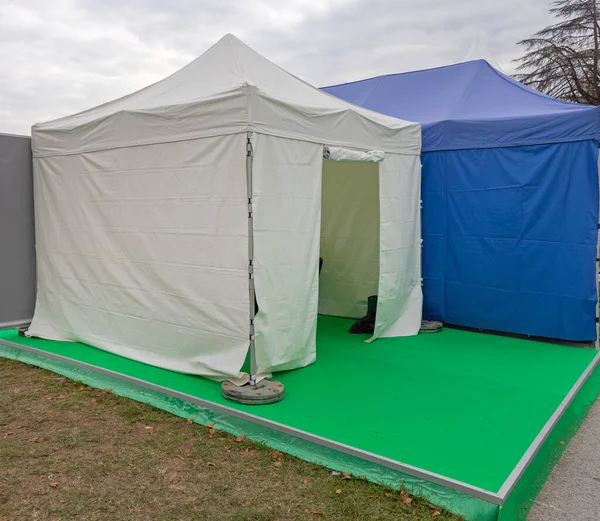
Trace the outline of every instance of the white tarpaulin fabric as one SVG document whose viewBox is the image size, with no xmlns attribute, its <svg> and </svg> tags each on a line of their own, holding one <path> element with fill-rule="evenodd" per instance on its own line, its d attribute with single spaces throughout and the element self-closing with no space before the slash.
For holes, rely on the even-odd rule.
<svg viewBox="0 0 600 521">
<path fill-rule="evenodd" d="M 323 146 L 385 152 L 385 166 L 391 154 L 404 154 L 405 160 L 395 162 L 380 175 L 380 191 L 388 206 L 418 196 L 408 179 L 421 147 L 420 125 L 377 114 L 332 97 L 280 69 L 235 38 L 228 35 L 199 58 L 166 79 L 130 95 L 85 112 L 32 127 L 38 278 L 37 304 L 29 334 L 51 339 L 80 341 L 140 361 L 173 370 L 219 378 L 238 377 L 247 351 L 250 331 L 248 202 L 245 164 L 247 132 L 253 132 L 256 146 L 256 260 L 259 312 L 258 358 L 261 372 L 298 367 L 314 361 L 318 264 L 309 261 L 318 257 L 321 176 Z M 417 234 L 418 219 L 405 222 L 405 209 L 381 213 L 381 247 L 397 249 L 390 253 L 382 252 L 379 292 L 383 295 L 382 331 L 417 331 L 421 318 L 413 310 L 413 261 L 418 252 L 409 251 L 408 226 Z M 396 201 L 386 190 L 406 190 Z M 398 307 L 386 311 L 387 301 Z M 403 320 L 411 326 L 394 327 Z"/>
<path fill-rule="evenodd" d="M 382 162 L 385 158 L 385 153 L 382 151 L 362 151 L 349 149 L 341 147 L 329 147 L 325 146 L 323 157 L 328 160 L 334 161 L 363 162 Z"/>
<path fill-rule="evenodd" d="M 379 181 L 381 222 L 380 237 L 380 269 L 376 324 L 373 338 L 416 335 L 421 327 L 423 297 L 421 283 L 421 238 L 420 205 L 421 162 L 418 156 L 387 154 L 385 161 L 379 164 Z"/>
<path fill-rule="evenodd" d="M 30 335 L 59 340 L 77 340 L 139 361 L 182 372 L 214 376 L 237 375 L 247 353 L 249 329 L 247 198 L 245 172 L 246 135 L 231 136 L 36 159 L 34 172 L 38 281 L 38 289 L 35 315 L 29 330 Z"/>
<path fill-rule="evenodd" d="M 316 322 L 318 307 L 318 278 L 321 196 L 322 146 L 310 143 L 261 135 L 257 135 L 254 150 L 253 179 L 254 235 L 254 261 L 255 283 L 259 311 L 255 320 L 256 342 L 256 358 L 259 374 L 302 367 L 313 362 L 316 356 Z"/>
</svg>

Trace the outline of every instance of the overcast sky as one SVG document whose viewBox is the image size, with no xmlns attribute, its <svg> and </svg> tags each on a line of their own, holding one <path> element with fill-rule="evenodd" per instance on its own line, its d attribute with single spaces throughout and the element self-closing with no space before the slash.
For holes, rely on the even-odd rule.
<svg viewBox="0 0 600 521">
<path fill-rule="evenodd" d="M 52 119 L 80 111 L 139 89 L 168 75 L 195 58 L 226 33 L 232 33 L 272 61 L 316 86 L 323 86 L 377 75 L 438 66 L 460 61 L 467 53 L 474 39 L 480 39 L 507 73 L 515 69 L 510 61 L 521 53 L 515 42 L 548 24 L 548 0 L 88 0 L 0 0 L 0 132 L 28 134 L 33 123 Z"/>
</svg>

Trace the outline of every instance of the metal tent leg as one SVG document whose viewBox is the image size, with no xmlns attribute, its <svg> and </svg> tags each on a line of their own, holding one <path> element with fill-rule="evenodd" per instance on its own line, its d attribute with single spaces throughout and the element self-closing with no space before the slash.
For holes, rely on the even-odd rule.
<svg viewBox="0 0 600 521">
<path fill-rule="evenodd" d="M 240 403 L 250 405 L 266 404 L 281 401 L 284 396 L 284 386 L 279 382 L 265 379 L 257 383 L 258 369 L 256 359 L 255 322 L 257 306 L 254 275 L 253 198 L 253 159 L 252 132 L 247 132 L 246 155 L 247 195 L 248 209 L 248 267 L 249 289 L 249 320 L 250 379 L 248 384 L 239 387 L 227 381 L 222 384 L 222 393 L 225 398 Z"/>
</svg>

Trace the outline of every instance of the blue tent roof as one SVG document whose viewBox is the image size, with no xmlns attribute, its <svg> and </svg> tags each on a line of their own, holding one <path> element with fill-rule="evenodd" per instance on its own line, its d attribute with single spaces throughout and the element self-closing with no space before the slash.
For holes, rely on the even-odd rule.
<svg viewBox="0 0 600 521">
<path fill-rule="evenodd" d="M 438 68 L 377 77 L 351 83 L 323 88 L 329 93 L 363 107 L 385 114 L 423 124 L 423 151 L 484 148 L 567 142 L 589 139 L 600 140 L 600 107 L 575 104 L 558 100 L 531 89 L 496 70 L 483 59 Z"/>
</svg>

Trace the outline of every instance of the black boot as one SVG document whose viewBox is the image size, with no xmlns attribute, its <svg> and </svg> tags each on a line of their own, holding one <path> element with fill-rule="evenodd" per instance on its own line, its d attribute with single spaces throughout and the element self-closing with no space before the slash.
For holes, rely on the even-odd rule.
<svg viewBox="0 0 600 521">
<path fill-rule="evenodd" d="M 377 296 L 372 296 L 368 298 L 368 310 L 366 315 L 362 318 L 355 322 L 352 326 L 349 331 L 350 334 L 372 334 L 374 333 L 376 318 L 377 300 Z"/>
</svg>

